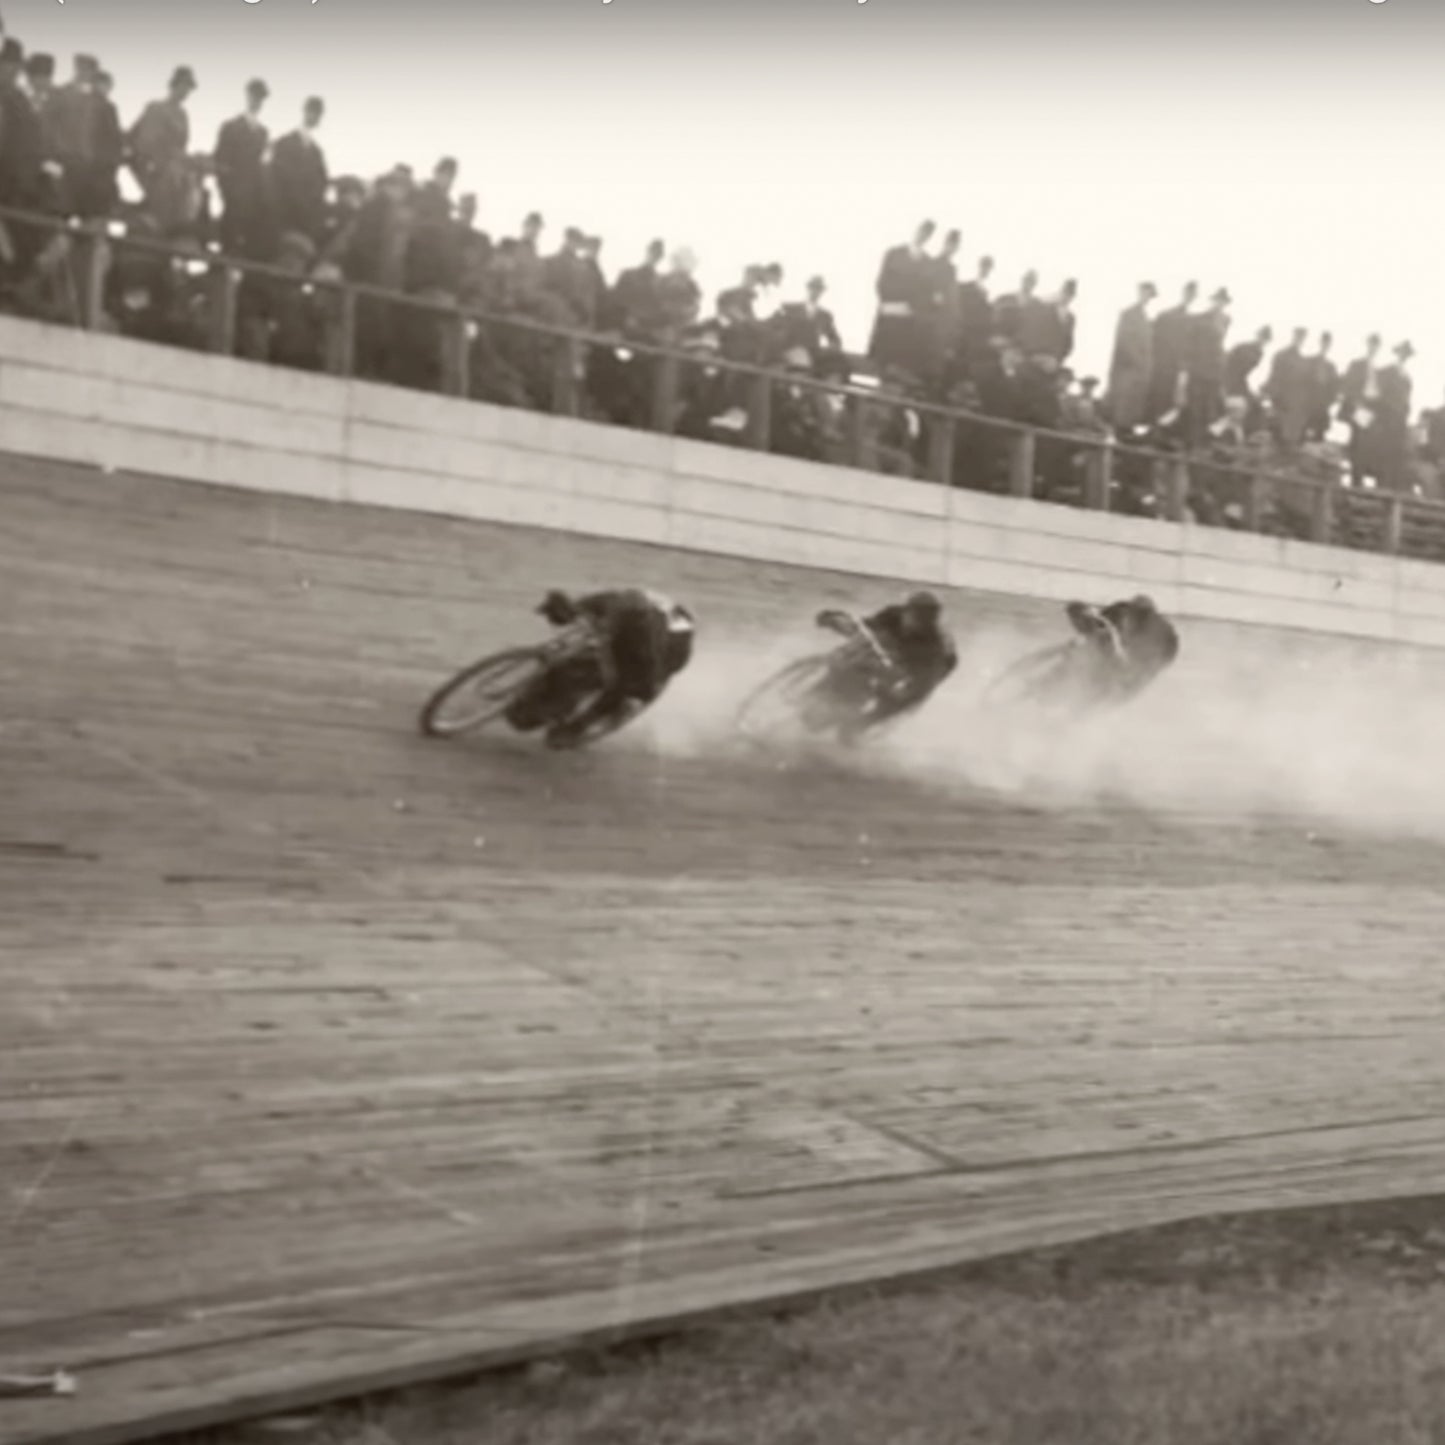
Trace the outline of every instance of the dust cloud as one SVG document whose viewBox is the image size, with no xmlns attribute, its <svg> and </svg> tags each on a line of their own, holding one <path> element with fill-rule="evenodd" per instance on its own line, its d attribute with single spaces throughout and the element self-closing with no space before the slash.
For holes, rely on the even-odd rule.
<svg viewBox="0 0 1445 1445">
<path fill-rule="evenodd" d="M 1062 639 L 1062 632 L 986 627 L 960 634 L 960 668 L 922 711 L 861 749 L 845 750 L 791 740 L 769 748 L 800 759 L 826 752 L 831 766 L 967 796 L 982 792 L 1033 807 L 1119 806 L 1200 820 L 1316 820 L 1338 827 L 1445 841 L 1445 668 L 1400 649 L 1184 622 L 1180 661 L 1152 690 L 1123 711 L 1070 725 L 981 706 L 980 694 L 997 671 L 1030 649 Z M 794 629 L 773 636 L 709 634 L 692 666 L 638 729 L 634 743 L 680 758 L 758 756 L 734 729 L 737 709 L 745 694 L 785 662 L 830 646 L 827 633 Z"/>
</svg>

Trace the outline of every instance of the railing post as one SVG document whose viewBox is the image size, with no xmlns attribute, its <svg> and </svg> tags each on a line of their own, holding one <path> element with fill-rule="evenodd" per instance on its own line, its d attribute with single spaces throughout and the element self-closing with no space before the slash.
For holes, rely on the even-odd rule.
<svg viewBox="0 0 1445 1445">
<path fill-rule="evenodd" d="M 1030 431 L 1020 431 L 1010 439 L 1010 493 L 1017 497 L 1027 498 L 1033 496 L 1035 468 L 1035 435 Z"/>
<path fill-rule="evenodd" d="M 212 264 L 207 274 L 208 304 L 208 345 L 212 352 L 228 356 L 236 355 L 237 307 L 240 278 L 235 270 L 222 260 Z"/>
<path fill-rule="evenodd" d="M 328 335 L 327 372 L 333 376 L 348 377 L 354 375 L 355 365 L 357 320 L 357 294 L 350 286 L 343 286 L 338 289 L 339 305 L 336 312 L 335 323 Z"/>
<path fill-rule="evenodd" d="M 761 371 L 750 378 L 747 411 L 748 418 L 746 432 L 748 444 L 753 450 L 767 451 L 771 449 L 772 433 L 772 376 Z"/>
<path fill-rule="evenodd" d="M 581 345 L 579 339 L 571 335 L 558 338 L 554 358 L 552 408 L 554 414 L 574 417 L 578 415 L 579 405 L 578 370 Z"/>
<path fill-rule="evenodd" d="M 1383 550 L 1388 554 L 1398 555 L 1402 547 L 1405 497 L 1396 493 L 1389 496 L 1387 500 L 1382 541 Z"/>
<path fill-rule="evenodd" d="M 1165 516 L 1169 521 L 1180 522 L 1186 521 L 1191 478 L 1188 459 L 1181 457 L 1172 460 L 1168 466 L 1165 505 Z"/>
<path fill-rule="evenodd" d="M 1245 504 L 1245 526 L 1250 533 L 1262 533 L 1264 526 L 1268 482 L 1262 471 L 1256 469 L 1248 476 Z"/>
<path fill-rule="evenodd" d="M 111 261 L 110 236 L 99 226 L 84 232 L 81 243 L 80 288 L 80 322 L 84 330 L 97 331 L 105 328 L 105 287 Z"/>
<path fill-rule="evenodd" d="M 445 395 L 464 398 L 470 397 L 470 318 L 463 313 L 442 317 L 439 330 L 440 362 L 442 390 Z"/>
<path fill-rule="evenodd" d="M 1086 471 L 1085 498 L 1086 506 L 1093 510 L 1106 511 L 1110 510 L 1113 466 L 1113 440 L 1107 440 L 1089 452 Z"/>
<path fill-rule="evenodd" d="M 847 395 L 845 401 L 846 456 L 848 465 L 853 468 L 864 470 L 869 468 L 871 459 L 866 456 L 865 399 L 855 392 Z"/>
<path fill-rule="evenodd" d="M 955 431 L 955 421 L 952 415 L 942 413 L 929 413 L 927 417 L 928 437 L 928 477 L 941 486 L 948 487 L 952 484 Z"/>
<path fill-rule="evenodd" d="M 669 352 L 652 358 L 651 426 L 653 431 L 665 435 L 672 435 L 675 431 L 680 375 L 680 368 L 677 356 Z"/>
<path fill-rule="evenodd" d="M 1333 483 L 1317 484 L 1315 495 L 1311 529 L 1311 541 L 1322 544 L 1327 544 L 1331 541 L 1334 520 Z"/>
</svg>

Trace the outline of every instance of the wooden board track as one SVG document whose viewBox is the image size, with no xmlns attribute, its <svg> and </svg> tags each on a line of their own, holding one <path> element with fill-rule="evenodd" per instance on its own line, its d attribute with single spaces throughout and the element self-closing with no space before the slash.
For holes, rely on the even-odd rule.
<svg viewBox="0 0 1445 1445">
<path fill-rule="evenodd" d="M 776 628 L 848 594 L 847 580 L 721 559 L 6 460 L 0 480 L 0 1373 L 64 1366 L 80 1381 L 73 1400 L 0 1400 L 0 1445 L 106 1445 L 499 1362 L 578 1338 L 605 1338 L 705 1312 L 1206 1211 L 1445 1189 L 1445 1064 L 1439 1044 L 1442 849 L 1217 819 L 1182 822 L 1102 809 L 1052 812 L 814 765 L 789 771 L 708 747 L 654 749 L 645 727 L 588 756 L 550 757 L 527 745 L 438 745 L 415 735 L 416 705 L 453 666 L 536 628 L 527 612 L 544 586 L 646 578 L 739 627 Z"/>
</svg>

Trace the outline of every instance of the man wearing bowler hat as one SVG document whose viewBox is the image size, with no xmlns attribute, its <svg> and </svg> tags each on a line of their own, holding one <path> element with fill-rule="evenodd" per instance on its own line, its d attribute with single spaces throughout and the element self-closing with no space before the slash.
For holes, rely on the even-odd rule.
<svg viewBox="0 0 1445 1445">
<path fill-rule="evenodd" d="M 265 167 L 270 135 L 260 116 L 270 92 L 265 80 L 253 79 L 247 86 L 245 111 L 221 125 L 214 153 L 215 172 L 223 207 L 219 230 L 222 252 L 241 259 L 270 260 L 269 223 Z"/>
<path fill-rule="evenodd" d="M 149 103 L 133 126 L 129 135 L 132 170 L 145 195 L 146 205 L 162 236 L 174 234 L 189 220 L 191 185 L 188 157 L 191 126 L 185 104 L 198 85 L 190 66 L 179 66 L 171 76 L 166 97 Z"/>
</svg>

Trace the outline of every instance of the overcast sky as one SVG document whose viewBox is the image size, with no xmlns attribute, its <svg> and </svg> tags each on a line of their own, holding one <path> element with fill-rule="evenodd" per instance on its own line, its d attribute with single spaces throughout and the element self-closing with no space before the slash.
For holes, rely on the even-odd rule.
<svg viewBox="0 0 1445 1445">
<path fill-rule="evenodd" d="M 201 83 L 191 107 L 197 144 L 208 147 L 252 74 L 269 80 L 273 129 L 289 128 L 309 92 L 328 100 L 325 136 L 333 168 L 372 175 L 403 159 L 424 170 L 443 152 L 457 155 L 489 230 L 509 235 L 527 209 L 542 208 L 555 232 L 572 222 L 605 235 L 608 269 L 631 263 L 652 235 L 695 249 L 707 291 L 731 283 L 748 260 L 782 261 L 790 293 L 822 271 L 848 342 L 865 343 L 879 254 L 924 216 L 963 230 L 965 263 L 985 251 L 997 257 L 1000 288 L 1036 266 L 1048 291 L 1070 275 L 1081 281 L 1081 366 L 1105 368 L 1115 312 L 1146 277 L 1170 297 L 1187 278 L 1234 292 L 1236 341 L 1262 323 L 1332 328 L 1347 355 L 1370 328 L 1416 344 L 1417 400 L 1433 401 L 1445 386 L 1445 296 L 1436 199 L 1445 92 L 1437 74 L 1445 35 L 1445 0 L 756 0 L 63 0 L 0 0 L 6 27 L 31 48 L 53 51 L 64 74 L 74 51 L 94 52 L 115 75 L 124 120 L 161 91 L 174 64 L 190 63 Z"/>
</svg>

